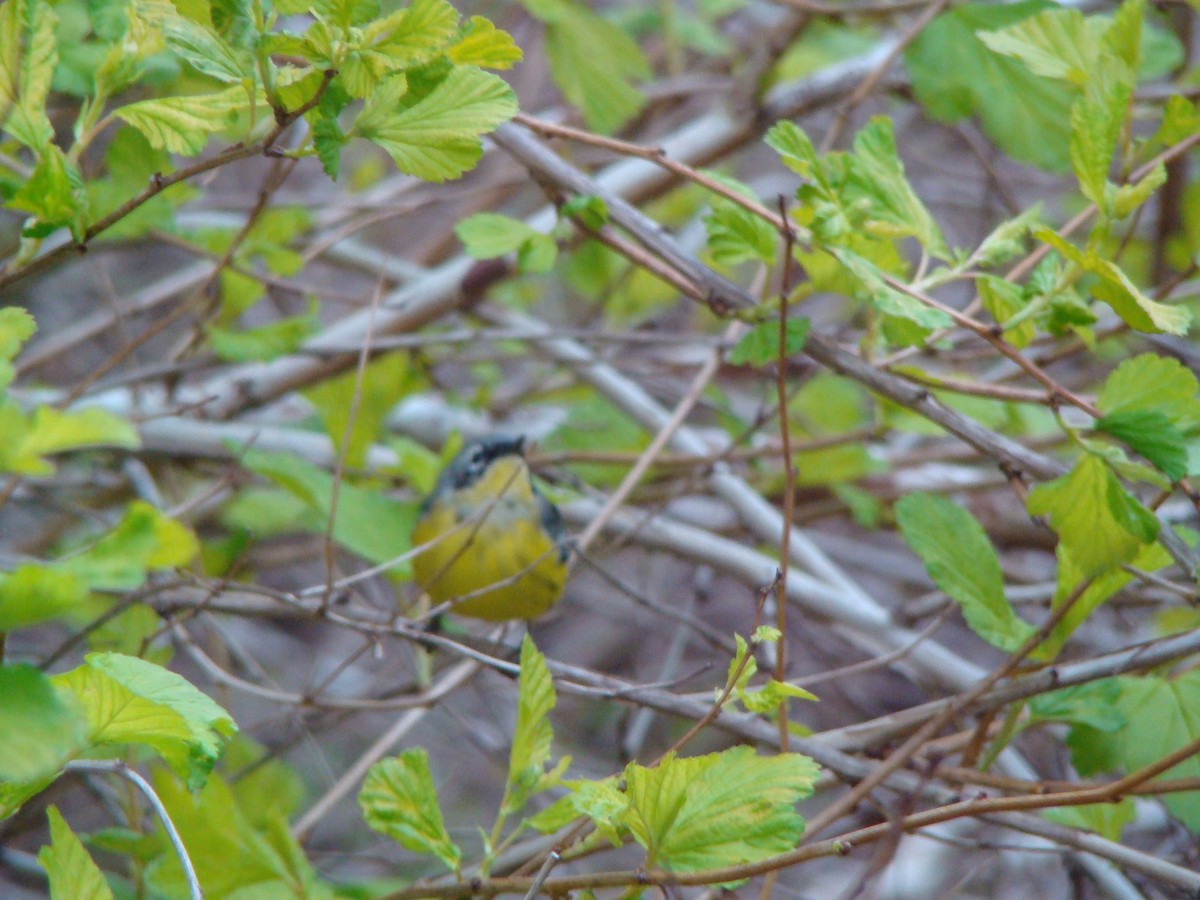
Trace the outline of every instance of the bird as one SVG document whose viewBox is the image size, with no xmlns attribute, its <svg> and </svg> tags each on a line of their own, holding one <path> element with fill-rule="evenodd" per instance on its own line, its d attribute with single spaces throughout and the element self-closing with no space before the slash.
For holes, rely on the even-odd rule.
<svg viewBox="0 0 1200 900">
<path fill-rule="evenodd" d="M 559 510 L 535 485 L 525 458 L 525 436 L 492 435 L 468 442 L 441 472 L 429 496 L 423 501 L 412 535 L 412 545 L 420 550 L 411 561 L 416 582 L 437 605 L 448 603 L 453 614 L 491 621 L 533 619 L 545 613 L 561 599 L 567 581 L 570 547 Z"/>
</svg>

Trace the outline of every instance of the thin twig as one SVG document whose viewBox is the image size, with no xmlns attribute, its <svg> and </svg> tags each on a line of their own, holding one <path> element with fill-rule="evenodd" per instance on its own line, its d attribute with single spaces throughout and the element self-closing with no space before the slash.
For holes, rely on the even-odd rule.
<svg viewBox="0 0 1200 900">
<path fill-rule="evenodd" d="M 97 772 L 115 775 L 128 781 L 146 798 L 163 828 L 179 861 L 192 900 L 203 900 L 204 894 L 195 870 L 180 835 L 162 802 L 148 781 L 121 760 L 84 760 L 78 759 L 67 762 L 63 769 L 74 772 Z"/>
</svg>

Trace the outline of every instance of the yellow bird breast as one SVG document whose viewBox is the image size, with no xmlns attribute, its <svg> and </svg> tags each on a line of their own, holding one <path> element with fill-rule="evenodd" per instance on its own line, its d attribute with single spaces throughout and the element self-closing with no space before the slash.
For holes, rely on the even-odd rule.
<svg viewBox="0 0 1200 900">
<path fill-rule="evenodd" d="M 543 524 L 545 499 L 535 492 L 527 467 L 518 455 L 495 460 L 476 482 L 457 490 L 447 489 L 435 494 L 413 531 L 413 546 L 432 544 L 412 560 L 416 581 L 437 604 L 460 599 L 451 608 L 454 613 L 494 621 L 534 618 L 544 613 L 560 599 L 567 579 L 566 554 Z"/>
</svg>

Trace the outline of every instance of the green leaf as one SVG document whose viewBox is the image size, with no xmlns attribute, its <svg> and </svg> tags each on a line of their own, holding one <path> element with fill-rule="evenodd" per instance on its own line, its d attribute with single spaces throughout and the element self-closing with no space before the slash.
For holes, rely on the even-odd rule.
<svg viewBox="0 0 1200 900">
<path fill-rule="evenodd" d="M 350 96 L 354 98 L 365 98 L 371 95 L 383 79 L 400 67 L 395 61 L 380 52 L 372 50 L 354 49 L 349 52 L 338 70 L 338 74 L 334 82 Z"/>
<path fill-rule="evenodd" d="M 442 82 L 415 104 L 397 111 L 395 91 L 379 90 L 368 99 L 354 126 L 354 132 L 376 143 L 389 153 L 400 170 L 425 180 L 438 182 L 458 177 L 476 163 L 483 151 L 479 137 L 512 117 L 518 110 L 515 94 L 501 78 L 470 66 L 453 68 Z M 393 76 L 385 84 L 395 84 L 401 76 Z"/>
<path fill-rule="evenodd" d="M 15 358 L 21 347 L 37 330 L 37 324 L 32 315 L 22 307 L 14 306 L 0 308 L 0 360 L 9 361 Z"/>
<path fill-rule="evenodd" d="M 579 781 L 566 783 L 572 791 L 536 815 L 526 820 L 526 824 L 546 834 L 558 830 L 581 816 L 590 818 L 600 834 L 616 846 L 620 846 L 628 832 L 624 825 L 625 814 L 630 805 L 628 798 L 617 786 L 615 777 L 598 781 Z"/>
<path fill-rule="evenodd" d="M 388 470 L 399 476 L 419 494 L 426 495 L 433 489 L 443 464 L 439 455 L 413 439 L 401 436 L 395 436 L 387 444 L 397 456 L 396 466 Z"/>
<path fill-rule="evenodd" d="M 1108 175 L 1126 117 L 1134 85 L 1133 75 L 1116 60 L 1109 57 L 1108 64 L 1101 67 L 1098 73 L 1089 78 L 1083 94 L 1072 107 L 1070 150 L 1072 164 L 1084 195 L 1103 209 L 1109 209 Z"/>
<path fill-rule="evenodd" d="M 1040 228 L 1033 231 L 1036 237 L 1055 248 L 1063 257 L 1101 277 L 1090 289 L 1096 297 L 1108 303 L 1123 320 L 1136 330 L 1151 333 L 1165 332 L 1173 334 L 1185 334 L 1190 324 L 1191 314 L 1185 307 L 1162 304 L 1144 295 L 1123 270 L 1114 262 L 1101 256 L 1094 251 L 1081 251 L 1049 229 Z"/>
<path fill-rule="evenodd" d="M 410 535 L 417 516 L 416 503 L 401 503 L 390 498 L 383 491 L 361 487 L 344 480 L 339 490 L 333 537 L 340 544 L 371 562 L 381 564 L 391 562 L 411 549 Z M 302 524 L 314 533 L 323 534 L 331 511 L 332 475 L 296 457 L 252 450 L 244 456 L 243 463 L 247 468 L 273 481 L 301 500 L 315 516 Z M 397 578 L 408 577 L 408 563 L 399 563 L 390 570 Z"/>
<path fill-rule="evenodd" d="M 104 157 L 108 173 L 105 177 L 88 179 L 87 186 L 91 222 L 118 211 L 130 198 L 143 191 L 157 173 L 171 171 L 171 156 L 166 151 L 154 149 L 140 132 L 131 128 L 121 128 L 116 131 L 106 149 Z M 177 208 L 198 194 L 198 190 L 190 184 L 178 184 L 169 191 L 161 192 L 105 230 L 98 239 L 106 241 L 125 240 L 141 237 L 153 230 L 175 231 L 174 213 Z"/>
<path fill-rule="evenodd" d="M 51 5 L 35 0 L 11 0 L 0 7 L 0 119 L 5 131 L 41 156 L 54 139 L 54 131 L 45 111 L 53 74 L 58 60 L 56 41 L 57 16 Z"/>
<path fill-rule="evenodd" d="M 521 272 L 545 272 L 552 268 L 557 252 L 557 244 L 551 236 L 535 230 L 523 222 L 501 214 L 493 213 L 477 213 L 466 218 L 455 226 L 455 233 L 463 243 L 469 256 L 479 259 L 491 259 L 517 251 Z"/>
<path fill-rule="evenodd" d="M 737 695 L 739 701 L 750 712 L 762 715 L 771 715 L 793 698 L 816 702 L 820 699 L 810 692 L 796 685 L 770 678 L 761 688 L 754 690 L 739 688 Z"/>
<path fill-rule="evenodd" d="M 463 244 L 468 255 L 477 259 L 491 259 L 515 252 L 531 241 L 548 236 L 535 230 L 522 221 L 502 214 L 485 212 L 471 215 L 459 222 L 453 230 Z"/>
<path fill-rule="evenodd" d="M 1097 407 L 1108 416 L 1143 411 L 1159 411 L 1183 433 L 1190 434 L 1200 430 L 1200 383 L 1192 371 L 1173 358 L 1147 353 L 1123 361 L 1107 378 L 1097 398 Z"/>
<path fill-rule="evenodd" d="M 265 487 L 252 486 L 240 489 L 221 512 L 221 524 L 227 529 L 244 532 L 260 539 L 291 533 L 302 528 L 316 533 L 323 532 L 323 526 L 317 515 L 306 501 L 286 490 L 275 486 Z"/>
<path fill-rule="evenodd" d="M 744 208 L 730 201 L 714 199 L 709 212 L 702 218 L 708 237 L 708 248 L 713 260 L 721 265 L 734 265 L 744 262 L 759 262 L 770 265 L 774 262 L 779 241 L 777 234 L 770 224 Z"/>
<path fill-rule="evenodd" d="M 310 303 L 308 312 L 302 315 L 282 318 L 263 326 L 235 331 L 209 324 L 204 328 L 214 351 L 221 359 L 231 362 L 267 361 L 292 352 L 301 346 L 305 340 L 318 331 L 317 304 L 315 300 Z"/>
<path fill-rule="evenodd" d="M 1200 670 L 1192 669 L 1175 678 L 1167 678 L 1151 675 L 1137 677 L 1125 676 L 1115 679 L 1120 686 L 1118 707 L 1127 719 L 1127 725 L 1115 732 L 1106 732 L 1083 726 L 1073 728 L 1068 740 L 1073 761 L 1082 776 L 1118 769 L 1131 772 L 1154 763 L 1173 751 L 1200 738 Z M 1200 790 L 1164 795 L 1162 799 L 1165 806 L 1193 832 L 1200 831 Z M 1156 777 L 1161 779 L 1200 778 L 1200 757 L 1194 756 Z"/>
<path fill-rule="evenodd" d="M 1040 647 L 1037 656 L 1043 659 L 1053 659 L 1071 635 L 1096 609 L 1128 584 L 1134 576 L 1119 568 L 1112 568 L 1093 578 Z M 1059 608 L 1078 592 L 1080 586 L 1087 577 L 1065 546 L 1060 543 L 1056 553 L 1058 564 L 1055 593 L 1052 602 L 1052 609 Z M 1161 544 L 1144 544 L 1130 562 L 1132 566 L 1145 571 L 1154 571 L 1164 568 L 1173 561 Z"/>
<path fill-rule="evenodd" d="M 849 203 L 865 201 L 871 203 L 867 228 L 870 233 L 885 237 L 912 236 L 918 240 L 926 252 L 938 258 L 947 258 L 949 254 L 940 229 L 910 185 L 896 148 L 892 122 L 888 117 L 876 116 L 856 135 L 850 173 L 844 188 L 844 196 Z"/>
<path fill-rule="evenodd" d="M 159 23 L 164 38 L 171 49 L 198 72 L 227 84 L 242 84 L 244 80 L 252 84 L 254 80 L 253 60 L 248 53 L 239 53 L 235 45 L 222 40 L 208 29 L 181 16 L 168 14 L 162 16 Z M 155 4 L 155 9 L 162 9 L 161 5 Z"/>
<path fill-rule="evenodd" d="M 1191 312 L 1185 307 L 1162 304 L 1148 297 L 1129 279 L 1128 275 L 1111 260 L 1094 260 L 1090 268 L 1102 276 L 1102 280 L 1093 285 L 1092 292 L 1096 297 L 1108 303 L 1125 322 L 1137 330 L 1149 333 L 1162 332 L 1179 335 L 1186 334 L 1191 322 Z"/>
<path fill-rule="evenodd" d="M 751 748 L 743 746 L 701 757 L 681 758 L 669 753 L 655 769 L 632 764 L 624 771 L 630 804 L 624 818 L 635 839 L 648 851 L 647 866 L 662 865 L 675 871 L 696 871 L 757 861 L 793 848 L 804 831 L 804 821 L 794 810 L 794 804 L 810 794 L 820 770 L 810 758 L 792 752 L 763 758 Z"/>
<path fill-rule="evenodd" d="M 31 665 L 0 666 L 0 782 L 31 783 L 53 775 L 71 755 L 83 746 L 84 722 L 78 711 L 57 694 L 49 678 Z"/>
<path fill-rule="evenodd" d="M 1106 416 L 1095 423 L 1096 429 L 1109 434 L 1125 443 L 1152 463 L 1163 472 L 1174 482 L 1185 476 L 1188 471 L 1188 455 L 1184 437 L 1163 412 L 1156 410 L 1131 410 Z"/>
<path fill-rule="evenodd" d="M 1014 218 L 1001 223 L 987 236 L 972 255 L 975 265 L 984 268 L 1001 264 L 1025 252 L 1025 239 L 1041 218 L 1041 205 L 1037 204 Z"/>
<path fill-rule="evenodd" d="M 1044 814 L 1049 820 L 1068 827 L 1092 831 L 1111 841 L 1119 842 L 1123 828 L 1134 820 L 1136 813 L 1136 808 L 1132 798 L 1127 797 L 1116 803 L 1091 804 L 1047 809 Z"/>
<path fill-rule="evenodd" d="M 138 744 L 150 747 L 157 751 L 174 771 L 193 788 L 203 784 L 220 753 L 224 740 L 236 730 L 236 724 L 226 711 L 182 677 L 159 666 L 138 658 L 115 653 L 91 653 L 86 658 L 86 664 L 52 679 L 55 685 L 74 695 L 86 717 L 89 741 L 96 745 Z"/>
<path fill-rule="evenodd" d="M 978 36 L 979 32 L 1002 28 L 1051 7 L 1043 0 L 1026 0 L 1009 4 L 965 3 L 938 16 L 920 33 L 904 53 L 916 96 L 934 120 L 950 123 L 977 113 L 986 136 L 1014 159 L 1058 172 L 1068 166 L 1069 110 L 1078 89 L 1034 74 L 1020 61 L 990 52 Z"/>
<path fill-rule="evenodd" d="M 357 468 L 365 467 L 371 444 L 387 435 L 386 418 L 400 400 L 414 389 L 417 377 L 416 370 L 406 353 L 391 353 L 375 359 L 365 367 L 360 381 L 356 372 L 351 371 L 336 377 L 327 378 L 303 392 L 305 396 L 315 407 L 330 438 L 340 451 L 347 442 L 345 448 L 347 465 Z"/>
<path fill-rule="evenodd" d="M 0 391 L 6 390 L 15 375 L 10 361 L 17 355 L 23 345 L 37 330 L 36 322 L 26 310 L 18 306 L 0 307 Z"/>
<path fill-rule="evenodd" d="M 601 228 L 609 221 L 609 213 L 607 205 L 602 198 L 592 195 L 577 195 L 570 198 L 560 206 L 560 216 L 579 220 L 586 227 L 596 231 Z"/>
<path fill-rule="evenodd" d="M 888 284 L 882 271 L 873 263 L 854 252 L 843 247 L 833 247 L 828 250 L 860 283 L 862 296 L 883 313 L 911 321 L 922 328 L 931 330 L 948 327 L 954 323 L 951 317 L 944 311 L 927 305 L 909 294 L 895 289 Z"/>
<path fill-rule="evenodd" d="M 318 119 L 313 128 L 314 148 L 325 172 L 332 180 L 337 180 L 340 170 L 340 154 L 348 139 L 335 118 L 323 118 Z"/>
<path fill-rule="evenodd" d="M 232 786 L 215 773 L 200 790 L 192 790 L 161 769 L 154 773 L 153 785 L 180 834 L 207 897 L 233 900 L 303 898 L 307 900 L 330 900 L 334 895 L 329 886 L 320 882 L 296 840 L 291 835 L 282 809 L 260 802 L 256 793 L 246 789 L 243 783 L 258 772 L 249 765 L 241 770 L 238 782 Z M 149 865 L 146 878 L 152 896 L 174 898 L 190 896 L 176 853 L 162 841 L 160 855 Z"/>
<path fill-rule="evenodd" d="M 771 224 L 743 207 L 714 192 L 709 198 L 710 209 L 703 219 L 708 237 L 708 248 L 713 260 L 722 265 L 735 265 L 742 262 L 755 261 L 770 265 L 774 263 L 779 243 L 779 236 Z M 752 201 L 758 201 L 755 192 L 737 179 L 717 173 L 707 174 L 728 189 Z"/>
<path fill-rule="evenodd" d="M 26 564 L 0 575 L 0 632 L 10 632 L 46 621 L 58 619 L 77 609 L 87 600 L 89 593 L 86 585 L 76 574 L 44 565 Z"/>
<path fill-rule="evenodd" d="M 111 900 L 114 896 L 101 871 L 82 844 L 55 807 L 51 806 L 47 811 L 50 831 L 51 843 L 39 851 L 38 860 L 46 872 L 49 882 L 51 900 Z"/>
<path fill-rule="evenodd" d="M 752 635 L 752 640 L 756 643 L 777 643 L 782 637 L 782 633 L 777 627 L 769 625 L 759 625 Z"/>
<path fill-rule="evenodd" d="M 1167 181 L 1167 174 L 1165 166 L 1160 163 L 1148 174 L 1135 184 L 1128 184 L 1118 187 L 1113 197 L 1112 206 L 1114 215 L 1118 217 L 1127 216 L 1143 205 L 1157 189 Z"/>
<path fill-rule="evenodd" d="M 307 790 L 303 779 L 298 771 L 281 759 L 275 751 L 240 733 L 232 738 L 225 750 L 222 765 L 224 770 L 237 773 L 236 781 L 232 786 L 239 807 L 255 827 L 266 827 L 274 816 L 286 818 L 299 813 L 306 805 Z"/>
<path fill-rule="evenodd" d="M 527 634 L 522 643 L 521 653 L 517 719 L 513 737 L 505 793 L 501 805 L 501 816 L 508 816 L 523 808 L 530 796 L 552 786 L 556 779 L 548 778 L 545 767 L 550 757 L 553 732 L 548 716 L 555 706 L 557 701 L 552 679 L 544 657 Z"/>
<path fill-rule="evenodd" d="M 638 452 L 645 448 L 649 440 L 644 431 L 606 400 L 589 391 L 567 394 L 567 417 L 547 438 L 544 445 L 548 452 L 555 452 L 588 449 L 615 452 Z M 611 466 L 582 463 L 571 468 L 587 484 L 615 486 L 623 476 Z"/>
<path fill-rule="evenodd" d="M 1143 28 L 1146 5 L 1145 0 L 1127 0 L 1118 7 L 1101 36 L 1102 46 L 1122 63 L 1129 72 L 1136 73 L 1139 68 L 1143 44 Z"/>
<path fill-rule="evenodd" d="M 841 502 L 847 506 L 852 517 L 857 525 L 868 530 L 873 530 L 878 527 L 882 518 L 882 505 L 879 498 L 874 495 L 871 491 L 863 489 L 851 484 L 836 483 L 829 486 L 833 493 Z"/>
<path fill-rule="evenodd" d="M 136 589 L 144 583 L 149 570 L 167 569 L 188 564 L 197 554 L 200 546 L 191 530 L 143 501 L 133 501 L 129 506 L 121 522 L 111 531 L 81 553 L 67 558 L 55 565 L 60 571 L 73 574 L 92 589 L 121 591 Z"/>
<path fill-rule="evenodd" d="M 155 148 L 190 156 L 198 154 L 203 150 L 209 136 L 232 125 L 239 113 L 249 109 L 249 98 L 246 90 L 238 85 L 217 93 L 143 100 L 119 107 L 111 113 L 138 129 Z"/>
<path fill-rule="evenodd" d="M 1028 305 L 1021 287 L 997 276 L 984 274 L 977 277 L 976 284 L 981 302 L 997 323 L 1003 326 Z M 1036 335 L 1035 324 L 1027 318 L 1005 331 L 1005 338 L 1017 348 L 1022 348 L 1028 345 Z"/>
<path fill-rule="evenodd" d="M 1003 575 L 995 551 L 982 526 L 965 508 L 941 496 L 916 493 L 904 497 L 896 505 L 896 518 L 906 542 L 921 558 L 929 575 L 938 587 L 961 606 L 968 625 L 982 638 L 995 646 L 1008 651 L 1015 650 L 1034 633 L 1034 628 L 1018 617 L 1005 596 Z"/>
<path fill-rule="evenodd" d="M 1200 130 L 1200 112 L 1194 104 L 1181 95 L 1172 95 L 1167 100 L 1163 109 L 1163 118 L 1153 139 L 1162 144 L 1170 146 L 1185 140 Z"/>
<path fill-rule="evenodd" d="M 1106 465 L 1092 454 L 1085 454 L 1069 473 L 1051 482 L 1037 486 L 1029 494 L 1027 506 L 1032 515 L 1047 515 L 1051 525 L 1084 577 L 1095 576 L 1133 559 L 1144 545 L 1154 540 L 1158 532 L 1158 520 L 1125 490 Z"/>
<path fill-rule="evenodd" d="M 875 422 L 869 396 L 855 381 L 835 375 L 819 373 L 804 384 L 795 394 L 789 404 L 789 412 L 799 433 L 814 437 L 841 434 L 867 426 Z M 823 483 L 822 463 L 830 460 L 824 449 L 797 454 L 800 480 L 810 483 Z M 879 470 L 867 454 L 864 444 L 860 441 L 845 448 L 828 448 L 833 450 L 848 449 L 855 451 L 854 459 L 858 460 L 856 471 L 861 474 Z"/>
<path fill-rule="evenodd" d="M 1101 731 L 1113 732 L 1127 725 L 1126 715 L 1118 708 L 1120 689 L 1116 680 L 1109 678 L 1069 687 L 1031 698 L 1028 707 L 1033 721 L 1060 722 L 1085 725 Z"/>
<path fill-rule="evenodd" d="M 257 45 L 259 34 L 254 25 L 254 0 L 209 0 L 208 10 L 215 33 L 233 46 L 240 48 L 253 48 Z M 189 14 L 188 3 L 184 0 L 180 0 L 179 7 L 185 15 Z M 203 5 L 195 14 L 202 21 Z"/>
<path fill-rule="evenodd" d="M 53 8 L 47 9 L 44 4 L 32 3 L 22 5 L 26 10 L 28 29 L 20 66 L 20 94 L 18 106 L 27 117 L 45 116 L 46 104 L 50 94 L 53 75 L 58 59 L 55 34 L 58 18 Z"/>
<path fill-rule="evenodd" d="M 140 446 L 140 439 L 134 428 L 123 418 L 99 408 L 62 412 L 46 405 L 38 408 L 20 438 L 0 453 L 0 468 L 30 474 L 50 474 L 54 467 L 44 457 L 54 454 L 91 447 L 116 447 L 132 449 Z"/>
<path fill-rule="evenodd" d="M 162 617 L 146 604 L 123 605 L 119 600 L 110 602 L 101 598 L 92 598 L 94 602 L 72 617 L 72 624 L 83 621 L 88 629 L 87 644 L 89 650 L 96 652 L 113 652 L 134 655 L 160 665 L 168 665 L 173 656 L 173 649 L 161 639 L 169 627 Z"/>
<path fill-rule="evenodd" d="M 49 144 L 40 149 L 40 159 L 31 176 L 8 201 L 7 207 L 27 212 L 38 220 L 33 226 L 27 225 L 23 233 L 30 237 L 42 237 L 63 226 L 69 227 L 76 240 L 82 240 L 85 222 L 88 215 L 88 199 L 81 172 L 55 144 Z"/>
<path fill-rule="evenodd" d="M 367 773 L 358 799 L 368 826 L 396 841 L 410 851 L 435 856 L 451 870 L 457 871 L 462 853 L 447 833 L 425 750 L 421 748 L 414 748 L 375 764 Z"/>
<path fill-rule="evenodd" d="M 1029 17 L 1002 30 L 979 33 L 980 40 L 994 52 L 1020 60 L 1035 74 L 1084 86 L 1097 67 L 1101 32 L 1106 23 L 1098 19 L 1087 20 L 1077 9 L 1053 9 Z"/>
<path fill-rule="evenodd" d="M 821 169 L 820 159 L 811 140 L 799 126 L 787 119 L 776 123 L 770 128 L 765 137 L 765 143 L 777 152 L 784 164 L 803 178 L 810 178 Z"/>
<path fill-rule="evenodd" d="M 497 29 L 491 21 L 481 16 L 472 16 L 463 27 L 457 39 L 446 51 L 447 57 L 456 65 L 473 65 L 478 67 L 502 70 L 508 69 L 523 59 L 523 52 L 515 43 L 511 35 L 504 31 Z"/>
<path fill-rule="evenodd" d="M 414 0 L 409 6 L 386 17 L 371 23 L 364 29 L 364 39 L 367 44 L 374 44 L 376 49 L 404 68 L 412 68 L 430 60 L 444 50 L 458 32 L 459 14 L 447 0 Z"/>
<path fill-rule="evenodd" d="M 544 834 L 551 834 L 570 824 L 581 815 L 575 806 L 572 795 L 568 794 L 560 798 L 533 815 L 522 820 L 522 827 L 532 828 Z M 624 797 L 618 791 L 614 791 L 624 804 Z"/>
<path fill-rule="evenodd" d="M 748 686 L 750 681 L 757 672 L 757 662 L 747 641 L 739 634 L 734 633 L 736 651 L 729 663 L 725 685 L 716 692 L 718 696 L 726 689 L 732 689 L 735 694 L 739 694 Z"/>
<path fill-rule="evenodd" d="M 754 326 L 743 335 L 729 353 L 728 362 L 733 365 L 743 365 L 762 366 L 779 358 L 780 344 L 780 330 L 779 323 L 775 321 L 764 321 Z M 791 356 L 803 350 L 809 330 L 810 322 L 807 318 L 791 317 L 786 320 L 784 339 L 785 358 Z"/>
<path fill-rule="evenodd" d="M 651 77 L 652 72 L 636 43 L 619 27 L 591 12 L 586 7 L 563 0 L 523 0 L 523 5 L 546 25 L 546 52 L 552 78 L 569 102 L 579 107 L 589 128 L 604 133 L 613 132 L 642 108 L 645 97 L 631 82 Z"/>
</svg>

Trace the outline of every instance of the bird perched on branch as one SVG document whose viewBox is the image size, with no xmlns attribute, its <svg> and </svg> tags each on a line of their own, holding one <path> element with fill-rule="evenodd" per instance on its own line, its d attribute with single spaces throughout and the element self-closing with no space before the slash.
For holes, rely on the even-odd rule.
<svg viewBox="0 0 1200 900">
<path fill-rule="evenodd" d="M 569 547 L 559 511 L 534 484 L 524 456 L 524 437 L 489 436 L 466 444 L 441 473 L 432 492 L 424 502 L 412 538 L 413 546 L 430 545 L 412 559 L 416 581 L 435 603 L 451 602 L 451 612 L 492 621 L 534 618 L 543 614 L 561 598 L 568 575 Z"/>
</svg>

